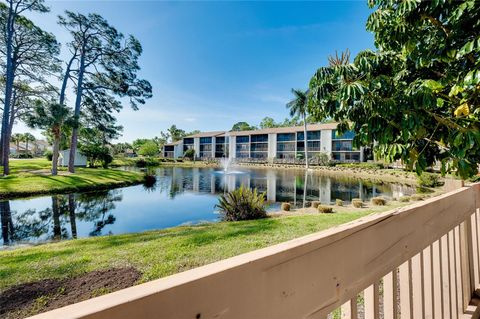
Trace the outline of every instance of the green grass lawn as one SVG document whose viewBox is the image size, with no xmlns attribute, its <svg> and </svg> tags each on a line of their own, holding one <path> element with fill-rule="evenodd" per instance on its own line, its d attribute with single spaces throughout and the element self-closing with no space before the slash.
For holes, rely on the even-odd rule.
<svg viewBox="0 0 480 319">
<path fill-rule="evenodd" d="M 276 217 L 253 221 L 233 222 L 225 222 L 185 227 L 177 227 L 165 230 L 73 240 L 5 251 L 0 251 L 0 291 L 17 284 L 49 278 L 64 278 L 95 270 L 122 267 L 133 266 L 142 272 L 141 282 L 162 277 L 250 251 L 285 241 L 348 222 L 371 213 L 369 209 L 361 209 L 354 212 L 330 214 L 311 214 Z"/>
<path fill-rule="evenodd" d="M 4 199 L 9 198 L 41 194 L 66 192 L 122 186 L 142 182 L 144 177 L 141 173 L 124 171 L 113 169 L 89 168 L 77 168 L 75 174 L 68 174 L 64 168 L 60 169 L 58 176 L 51 176 L 49 173 L 51 163 L 45 159 L 27 159 L 23 160 L 11 160 L 11 174 L 6 177 L 0 177 L 0 198 Z"/>
</svg>

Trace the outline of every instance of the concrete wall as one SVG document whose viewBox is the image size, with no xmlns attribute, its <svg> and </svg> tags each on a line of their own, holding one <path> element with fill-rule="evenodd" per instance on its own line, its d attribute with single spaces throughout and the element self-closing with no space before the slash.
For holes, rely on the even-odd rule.
<svg viewBox="0 0 480 319">
<path fill-rule="evenodd" d="M 229 158 L 233 158 L 232 159 L 236 158 L 236 137 L 234 136 L 230 136 L 229 139 Z"/>
<path fill-rule="evenodd" d="M 179 158 L 183 157 L 183 142 L 180 142 L 180 143 L 174 146 L 174 156 L 175 158 Z"/>
<path fill-rule="evenodd" d="M 211 157 L 214 158 L 215 158 L 215 154 L 216 142 L 216 137 L 212 137 L 212 150 L 211 155 L 212 153 Z"/>
<path fill-rule="evenodd" d="M 321 133 L 321 151 L 324 152 L 328 153 L 331 157 L 332 147 L 332 130 L 322 130 Z"/>
<path fill-rule="evenodd" d="M 272 133 L 268 135 L 268 158 L 269 160 L 273 160 L 276 156 L 277 148 L 277 135 L 276 133 Z"/>
<path fill-rule="evenodd" d="M 200 138 L 196 137 L 198 138 L 194 138 L 194 144 L 195 156 L 198 157 L 200 156 Z"/>
</svg>

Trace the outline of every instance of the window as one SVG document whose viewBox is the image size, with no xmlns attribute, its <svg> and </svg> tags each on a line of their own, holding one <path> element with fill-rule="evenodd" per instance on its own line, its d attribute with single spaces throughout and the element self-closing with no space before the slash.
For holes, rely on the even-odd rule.
<svg viewBox="0 0 480 319">
<path fill-rule="evenodd" d="M 268 135 L 266 134 L 262 134 L 264 135 L 252 135 L 251 137 L 251 141 L 252 143 L 256 143 L 263 142 L 268 143 Z"/>
<path fill-rule="evenodd" d="M 320 131 L 307 131 L 307 137 L 308 141 L 315 140 L 320 140 Z M 297 141 L 303 141 L 304 139 L 304 132 L 297 132 Z"/>
<path fill-rule="evenodd" d="M 200 140 L 200 144 L 206 144 L 210 143 L 211 145 L 212 141 L 212 138 L 210 137 L 201 137 Z"/>
<path fill-rule="evenodd" d="M 249 136 L 237 136 L 236 139 L 236 143 L 249 143 Z"/>
<path fill-rule="evenodd" d="M 352 141 L 333 141 L 333 151 L 352 151 L 353 149 L 352 145 Z"/>
<path fill-rule="evenodd" d="M 348 131 L 341 135 L 337 133 L 337 130 L 332 130 L 332 139 L 353 139 L 355 135 L 356 134 L 352 131 Z"/>
<path fill-rule="evenodd" d="M 291 141 L 295 141 L 295 133 L 280 133 L 282 134 L 277 134 L 277 141 L 282 142 Z"/>
</svg>

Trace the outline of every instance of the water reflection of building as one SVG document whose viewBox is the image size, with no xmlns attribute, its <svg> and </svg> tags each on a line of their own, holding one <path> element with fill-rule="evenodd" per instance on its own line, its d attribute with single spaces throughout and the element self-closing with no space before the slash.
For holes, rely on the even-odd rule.
<svg viewBox="0 0 480 319">
<path fill-rule="evenodd" d="M 337 198 L 348 202 L 355 198 L 360 198 L 367 201 L 372 197 L 383 195 L 393 197 L 398 197 L 412 193 L 412 189 L 406 186 L 386 184 L 381 185 L 350 178 L 334 178 L 313 173 L 306 174 L 287 170 L 251 170 L 247 172 L 235 172 L 228 174 L 209 168 L 200 168 L 188 169 L 176 167 L 169 169 L 160 169 L 159 174 L 170 181 L 169 189 L 173 196 L 178 193 L 188 192 L 217 194 L 234 190 L 242 185 L 251 188 L 256 188 L 261 192 L 265 192 L 268 202 L 290 202 L 297 206 L 303 204 L 303 200 L 310 201 L 319 201 L 323 203 L 333 203 Z"/>
</svg>

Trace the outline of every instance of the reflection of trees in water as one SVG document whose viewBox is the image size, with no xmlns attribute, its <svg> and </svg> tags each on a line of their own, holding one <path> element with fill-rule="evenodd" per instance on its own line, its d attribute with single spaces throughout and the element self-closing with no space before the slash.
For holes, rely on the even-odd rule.
<svg viewBox="0 0 480 319">
<path fill-rule="evenodd" d="M 10 205 L 9 201 L 4 201 L 0 202 L 0 218 L 2 229 L 2 235 L 3 243 L 6 245 L 10 243 L 10 242 L 14 240 L 14 229 L 10 207 Z"/>
<path fill-rule="evenodd" d="M 12 243 L 41 238 L 58 240 L 69 238 L 77 238 L 77 221 L 93 222 L 94 228 L 90 233 L 90 237 L 100 235 L 105 226 L 115 223 L 115 216 L 109 212 L 116 208 L 114 203 L 122 200 L 121 190 L 111 190 L 109 191 L 80 194 L 57 195 L 51 196 L 51 206 L 41 210 L 29 209 L 22 212 L 12 211 L 10 207 L 10 202 L 6 201 L 0 202 L 0 218 L 2 229 L 2 234 L 3 244 L 7 245 Z"/>
<path fill-rule="evenodd" d="M 105 226 L 113 224 L 116 219 L 114 215 L 109 212 L 116 208 L 115 202 L 120 202 L 123 198 L 121 190 L 110 190 L 108 191 L 104 191 L 92 193 L 79 194 L 77 200 L 78 204 L 78 208 L 76 216 L 79 220 L 86 221 L 94 223 L 94 230 L 89 233 L 90 236 L 99 236 Z"/>
</svg>

